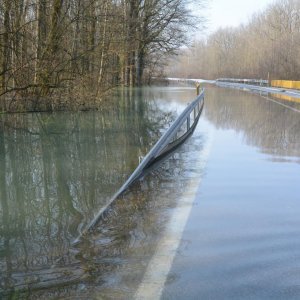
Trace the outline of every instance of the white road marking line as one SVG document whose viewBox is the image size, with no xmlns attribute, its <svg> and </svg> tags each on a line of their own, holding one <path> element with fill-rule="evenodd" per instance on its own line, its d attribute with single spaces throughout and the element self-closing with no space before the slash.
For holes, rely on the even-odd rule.
<svg viewBox="0 0 300 300">
<path fill-rule="evenodd" d="M 296 112 L 300 113 L 300 110 L 297 109 L 284 104 L 273 99 L 263 96 L 260 96 L 263 98 L 271 102 L 275 103 L 291 110 L 295 112 Z"/>
<path fill-rule="evenodd" d="M 199 186 L 202 180 L 202 177 L 194 177 L 186 188 L 186 191 L 178 202 L 178 206 L 174 210 L 174 212 L 152 259 L 149 264 L 143 279 L 135 295 L 135 300 L 160 299 L 167 277 L 172 266 L 173 261 L 178 249 L 184 229 L 189 217 Z M 196 164 L 199 169 L 204 169 L 205 166 L 208 160 L 213 140 L 213 132 L 210 132 L 206 143 L 203 150 L 199 154 L 199 158 Z"/>
</svg>

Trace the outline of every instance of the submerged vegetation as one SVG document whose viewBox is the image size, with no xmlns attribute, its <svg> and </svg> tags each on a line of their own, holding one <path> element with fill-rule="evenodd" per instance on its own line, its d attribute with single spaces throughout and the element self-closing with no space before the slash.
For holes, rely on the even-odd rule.
<svg viewBox="0 0 300 300">
<path fill-rule="evenodd" d="M 187 31 L 195 27 L 196 23 L 201 24 L 201 20 L 195 18 L 190 9 L 190 1 L 181 0 L 24 0 L 2 0 L 0 6 L 0 103 L 2 111 L 31 111 L 44 110 L 48 111 L 73 107 L 84 108 L 99 104 L 105 92 L 118 85 L 132 86 L 140 85 L 153 75 L 159 72 L 165 57 L 177 51 L 187 40 Z M 205 1 L 197 0 L 194 4 L 200 5 Z"/>
</svg>

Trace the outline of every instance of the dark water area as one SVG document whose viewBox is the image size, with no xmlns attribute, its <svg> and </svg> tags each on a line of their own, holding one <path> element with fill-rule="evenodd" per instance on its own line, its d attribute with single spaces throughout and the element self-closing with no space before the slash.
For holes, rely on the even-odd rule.
<svg viewBox="0 0 300 300">
<path fill-rule="evenodd" d="M 124 182 L 163 132 L 195 96 L 195 89 L 187 87 L 158 87 L 118 91 L 111 99 L 113 109 L 94 112 L 39 114 L 24 114 L 0 116 L 0 299 L 133 299 L 166 228 L 175 210 L 186 205 L 185 198 L 193 182 L 199 184 L 189 219 L 162 295 L 162 299 L 296 299 L 300 297 L 299 233 L 300 197 L 300 115 L 297 111 L 299 103 L 260 96 L 240 91 L 208 86 L 206 92 L 204 112 L 192 137 L 174 154 L 136 184 L 113 204 L 94 230 L 76 245 L 71 244 L 81 231 Z"/>
</svg>

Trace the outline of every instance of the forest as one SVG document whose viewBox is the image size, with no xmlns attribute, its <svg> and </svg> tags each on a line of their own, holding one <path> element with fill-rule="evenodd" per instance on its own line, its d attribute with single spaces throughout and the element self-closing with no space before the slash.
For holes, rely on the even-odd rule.
<svg viewBox="0 0 300 300">
<path fill-rule="evenodd" d="M 263 11 L 255 14 L 245 23 L 237 27 L 221 28 L 209 35 L 191 43 L 192 32 L 200 33 L 203 29 L 206 0 L 1 0 L 0 5 L 0 112 L 41 111 L 49 111 L 71 109 L 87 109 L 102 106 L 108 91 L 119 86 L 137 86 L 150 83 L 151 78 L 163 76 L 193 78 L 213 79 L 226 77 L 263 79 L 300 80 L 300 0 L 276 0 Z M 195 7 L 200 8 L 201 16 L 194 14 Z"/>
<path fill-rule="evenodd" d="M 175 53 L 182 45 L 186 44 L 188 37 L 188 32 L 198 24 L 202 24 L 201 17 L 197 18 L 192 14 L 191 4 L 201 6 L 204 0 L 191 1 L 181 0 L 1 0 L 0 5 L 0 108 L 1 112 L 14 111 L 49 111 L 75 107 L 83 109 L 91 104 L 98 105 L 102 100 L 104 94 L 112 88 L 120 85 L 129 86 L 138 86 L 148 81 L 152 76 L 160 74 L 166 57 Z"/>
<path fill-rule="evenodd" d="M 247 23 L 238 27 L 221 28 L 209 36 L 194 43 L 192 47 L 183 50 L 179 58 L 175 60 L 171 60 L 168 70 L 168 74 L 174 77 L 183 77 L 208 79 L 227 78 L 248 78 L 276 80 L 300 80 L 300 0 L 277 0 L 272 3 L 263 11 L 253 15 Z"/>
</svg>

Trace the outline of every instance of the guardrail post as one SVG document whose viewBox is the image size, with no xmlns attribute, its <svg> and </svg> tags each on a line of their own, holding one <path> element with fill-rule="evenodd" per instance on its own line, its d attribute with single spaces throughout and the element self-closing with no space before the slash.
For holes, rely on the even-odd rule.
<svg viewBox="0 0 300 300">
<path fill-rule="evenodd" d="M 196 83 L 196 93 L 198 97 L 200 93 L 200 85 L 201 87 L 200 83 Z"/>
</svg>

